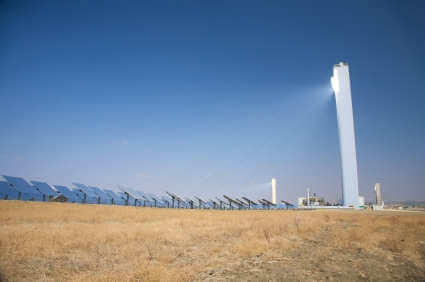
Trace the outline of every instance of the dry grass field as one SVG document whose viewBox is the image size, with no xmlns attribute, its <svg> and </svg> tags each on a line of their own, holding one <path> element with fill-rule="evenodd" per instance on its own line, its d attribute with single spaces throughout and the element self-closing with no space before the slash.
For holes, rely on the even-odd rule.
<svg viewBox="0 0 425 282">
<path fill-rule="evenodd" d="M 385 281 L 425 281 L 425 213 L 404 213 L 353 211 L 233 211 L 156 209 L 115 206 L 7 201 L 0 201 L 0 280 L 11 281 L 122 281 L 190 281 L 209 280 L 254 281 L 316 281 L 325 280 L 348 281 L 358 280 Z"/>
</svg>

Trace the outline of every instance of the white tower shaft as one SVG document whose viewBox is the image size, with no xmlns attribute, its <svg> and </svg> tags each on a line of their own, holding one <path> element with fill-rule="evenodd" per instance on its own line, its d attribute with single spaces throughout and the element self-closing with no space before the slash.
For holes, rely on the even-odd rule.
<svg viewBox="0 0 425 282">
<path fill-rule="evenodd" d="M 276 180 L 274 177 L 272 180 L 272 203 L 275 204 L 276 204 Z"/>
<path fill-rule="evenodd" d="M 348 65 L 344 63 L 339 63 L 333 67 L 333 76 L 331 79 L 331 83 L 335 94 L 337 113 L 341 159 L 342 164 L 343 204 L 346 206 L 359 206 L 359 200 L 357 167 L 357 165 L 355 138 L 353 114 L 349 69 Z"/>
</svg>

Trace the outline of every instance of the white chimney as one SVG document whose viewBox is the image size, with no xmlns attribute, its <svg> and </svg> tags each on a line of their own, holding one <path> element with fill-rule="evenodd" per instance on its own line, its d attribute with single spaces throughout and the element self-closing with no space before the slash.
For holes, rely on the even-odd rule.
<svg viewBox="0 0 425 282">
<path fill-rule="evenodd" d="M 380 183 L 376 183 L 374 188 L 376 192 L 376 204 L 379 206 L 383 206 L 382 195 Z"/>
<path fill-rule="evenodd" d="M 310 190 L 311 189 L 307 188 L 307 206 L 310 206 Z"/>
<path fill-rule="evenodd" d="M 272 203 L 275 204 L 276 204 L 276 179 L 274 178 L 272 178 Z"/>
</svg>

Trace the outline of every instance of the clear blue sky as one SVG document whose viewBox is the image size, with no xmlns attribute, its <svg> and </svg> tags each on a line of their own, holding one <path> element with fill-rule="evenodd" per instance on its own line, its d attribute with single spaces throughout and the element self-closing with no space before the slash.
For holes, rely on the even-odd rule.
<svg viewBox="0 0 425 282">
<path fill-rule="evenodd" d="M 373 200 L 373 183 L 381 181 L 385 200 L 425 198 L 425 1 L 107 1 L 15 1 L 1 0 L 0 5 L 0 93 L 1 103 L 0 174 L 45 180 L 52 184 L 68 184 L 74 181 L 107 188 L 120 184 L 159 194 L 166 189 L 187 195 L 248 194 L 275 176 L 278 180 L 279 198 L 294 201 L 308 187 L 331 200 L 341 196 L 341 177 L 335 107 L 329 84 L 333 64 L 344 61 L 350 64 L 357 141 L 360 193 Z"/>
</svg>

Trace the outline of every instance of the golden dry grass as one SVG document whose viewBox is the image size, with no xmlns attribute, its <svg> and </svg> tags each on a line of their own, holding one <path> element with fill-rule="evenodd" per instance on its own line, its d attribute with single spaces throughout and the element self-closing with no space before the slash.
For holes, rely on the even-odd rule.
<svg viewBox="0 0 425 282">
<path fill-rule="evenodd" d="M 260 280 L 419 280 L 425 279 L 425 217 L 423 213 L 393 213 L 358 211 L 233 211 L 158 209 L 116 206 L 8 201 L 0 201 L 0 280 L 21 281 L 47 280 L 62 281 L 133 281 Z"/>
</svg>

